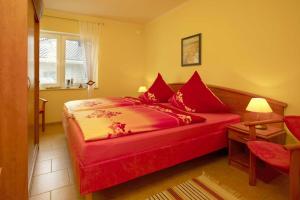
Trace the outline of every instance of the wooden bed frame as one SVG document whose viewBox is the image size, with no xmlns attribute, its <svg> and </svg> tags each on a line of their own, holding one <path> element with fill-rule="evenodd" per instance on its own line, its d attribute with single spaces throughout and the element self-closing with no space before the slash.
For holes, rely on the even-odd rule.
<svg viewBox="0 0 300 200">
<path fill-rule="evenodd" d="M 241 120 L 244 121 L 252 121 L 256 119 L 256 115 L 253 115 L 253 114 L 246 111 L 245 110 L 251 98 L 258 97 L 262 97 L 266 99 L 270 105 L 273 110 L 273 113 L 269 115 L 268 116 L 269 119 L 279 119 L 283 117 L 287 104 L 283 102 L 266 97 L 265 97 L 251 93 L 219 86 L 212 85 L 208 85 L 208 86 L 213 93 L 224 103 L 230 107 L 232 113 L 238 114 L 241 116 Z M 170 86 L 174 91 L 178 91 L 183 85 L 185 83 L 171 83 Z M 88 200 L 93 200 L 93 196 L 91 192 L 90 194 L 85 195 L 85 199 Z M 273 125 L 278 126 L 279 126 L 283 128 L 283 123 L 278 123 Z"/>
<path fill-rule="evenodd" d="M 251 98 L 257 97 L 261 97 L 266 99 L 271 107 L 273 111 L 273 113 L 268 114 L 264 115 L 262 119 L 264 119 L 264 117 L 268 119 L 275 119 L 282 118 L 284 115 L 285 110 L 288 105 L 286 103 L 266 97 L 259 95 L 234 89 L 218 86 L 212 85 L 208 85 L 208 86 L 213 93 L 224 103 L 229 106 L 230 109 L 232 113 L 238 114 L 242 117 L 242 121 L 251 121 L 256 120 L 257 116 L 253 113 L 246 111 L 246 108 Z M 180 89 L 184 83 L 171 83 L 170 86 L 174 91 L 178 91 L 178 89 Z M 279 126 L 283 127 L 283 123 L 278 123 L 280 124 L 274 124 L 274 126 Z"/>
</svg>

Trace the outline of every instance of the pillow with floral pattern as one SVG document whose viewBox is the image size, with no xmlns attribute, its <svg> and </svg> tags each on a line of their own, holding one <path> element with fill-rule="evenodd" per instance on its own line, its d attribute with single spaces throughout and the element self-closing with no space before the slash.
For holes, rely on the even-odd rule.
<svg viewBox="0 0 300 200">
<path fill-rule="evenodd" d="M 172 105 L 188 112 L 207 113 L 214 113 L 229 112 L 229 108 L 216 96 L 214 94 L 202 81 L 197 71 L 193 74 L 193 75 L 186 84 L 185 84 L 171 97 L 170 101 Z"/>
<path fill-rule="evenodd" d="M 168 102 L 168 100 L 174 93 L 172 89 L 169 86 L 163 79 L 160 73 L 159 72 L 156 79 L 150 88 L 146 92 L 139 96 L 142 102 L 147 103 L 161 103 Z"/>
</svg>

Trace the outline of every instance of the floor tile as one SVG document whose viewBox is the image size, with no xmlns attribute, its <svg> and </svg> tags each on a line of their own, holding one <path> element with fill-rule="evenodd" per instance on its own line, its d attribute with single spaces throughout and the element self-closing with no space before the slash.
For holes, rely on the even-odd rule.
<svg viewBox="0 0 300 200">
<path fill-rule="evenodd" d="M 40 175 L 43 174 L 50 173 L 51 171 L 51 160 L 44 160 L 46 161 L 41 161 L 36 163 L 34 174 L 34 176 Z"/>
<path fill-rule="evenodd" d="M 34 195 L 35 195 L 50 191 L 56 189 L 70 184 L 69 176 L 68 174 L 68 170 L 61 170 L 59 171 L 58 171 L 50 173 L 37 176 L 33 177 L 31 192 L 32 197 Z"/>
<path fill-rule="evenodd" d="M 53 149 L 58 148 L 67 148 L 67 144 L 65 139 L 61 140 L 58 141 L 53 143 L 52 146 Z"/>
<path fill-rule="evenodd" d="M 43 142 L 41 143 L 40 141 L 39 147 L 39 151 L 43 151 L 52 150 L 52 146 L 51 142 Z"/>
<path fill-rule="evenodd" d="M 84 198 L 80 196 L 75 185 L 71 185 L 73 186 L 69 186 L 61 188 L 51 191 L 51 200 L 83 200 Z"/>
<path fill-rule="evenodd" d="M 41 150 L 39 152 L 37 159 L 38 159 L 37 161 L 39 162 L 52 159 L 53 155 L 52 147 L 51 149 Z"/>
<path fill-rule="evenodd" d="M 61 148 L 54 148 L 53 151 L 53 157 L 51 158 L 59 158 L 57 157 L 62 158 L 67 158 L 67 159 L 69 158 L 69 154 L 67 148 L 63 147 Z"/>
<path fill-rule="evenodd" d="M 70 161 L 68 158 L 63 158 L 60 157 L 52 159 L 52 172 L 54 171 L 63 170 L 61 169 L 66 169 L 71 166 Z"/>
<path fill-rule="evenodd" d="M 42 151 L 44 150 L 39 151 L 38 160 L 38 162 L 42 161 L 56 158 L 60 157 L 63 158 L 67 158 L 69 157 L 68 152 L 66 148 L 58 148 L 56 149 L 49 149 Z"/>
<path fill-rule="evenodd" d="M 240 170 L 228 165 L 227 154 L 222 153 L 212 154 L 213 155 L 204 156 L 168 169 L 157 172 L 101 191 L 93 194 L 93 200 L 103 199 L 108 200 L 131 200 L 144 199 L 152 194 L 157 193 L 167 188 L 181 183 L 187 180 L 198 176 L 204 171 L 213 178 L 242 195 L 243 199 L 287 200 L 288 191 L 288 176 L 280 176 L 267 184 L 259 180 L 256 187 L 248 186 L 248 174 Z M 54 172 L 33 177 L 32 189 L 31 190 L 32 196 L 29 200 L 50 200 L 50 198 L 56 200 L 74 200 L 81 199 L 78 195 L 77 190 L 74 185 L 74 178 L 72 167 Z M 63 133 L 61 124 L 55 124 L 46 126 L 46 132 L 41 134 L 40 153 L 39 160 L 56 159 L 66 160 L 70 158 L 65 143 L 66 141 Z M 65 163 L 58 161 L 57 165 L 52 168 L 57 169 L 65 168 Z"/>
<path fill-rule="evenodd" d="M 73 167 L 69 168 L 68 167 L 68 171 L 70 180 L 70 184 L 75 184 L 75 177 L 74 172 L 72 168 Z"/>
<path fill-rule="evenodd" d="M 29 200 L 50 200 L 50 192 L 46 192 L 48 193 L 45 193 L 38 195 L 30 197 Z"/>
</svg>

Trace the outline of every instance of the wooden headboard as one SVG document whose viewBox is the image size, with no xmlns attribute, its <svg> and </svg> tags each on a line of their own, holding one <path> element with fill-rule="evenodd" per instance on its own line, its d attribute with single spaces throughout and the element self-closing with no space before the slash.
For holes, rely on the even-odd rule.
<svg viewBox="0 0 300 200">
<path fill-rule="evenodd" d="M 273 111 L 273 113 L 264 115 L 262 119 L 267 118 L 280 118 L 284 115 L 285 109 L 288 105 L 286 103 L 269 98 L 247 92 L 241 91 L 234 89 L 212 85 L 208 85 L 208 86 L 213 93 L 224 103 L 230 107 L 232 113 L 234 113 L 239 114 L 242 118 L 243 121 L 254 120 L 252 119 L 258 117 L 253 113 L 248 112 L 245 110 L 251 98 L 256 97 L 262 97 L 266 99 L 270 105 Z M 170 86 L 174 91 L 176 91 L 182 87 L 183 83 L 171 83 Z"/>
</svg>

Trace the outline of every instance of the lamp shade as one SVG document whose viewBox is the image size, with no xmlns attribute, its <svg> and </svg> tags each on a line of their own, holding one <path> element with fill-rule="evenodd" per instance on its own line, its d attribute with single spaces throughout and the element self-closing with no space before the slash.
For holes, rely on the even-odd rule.
<svg viewBox="0 0 300 200">
<path fill-rule="evenodd" d="M 141 93 L 148 91 L 147 90 L 146 86 L 141 86 L 138 88 L 138 92 Z"/>
<path fill-rule="evenodd" d="M 268 113 L 273 112 L 270 106 L 266 100 L 267 99 L 261 98 L 252 98 L 249 103 L 246 109 L 248 111 L 253 112 Z"/>
</svg>

